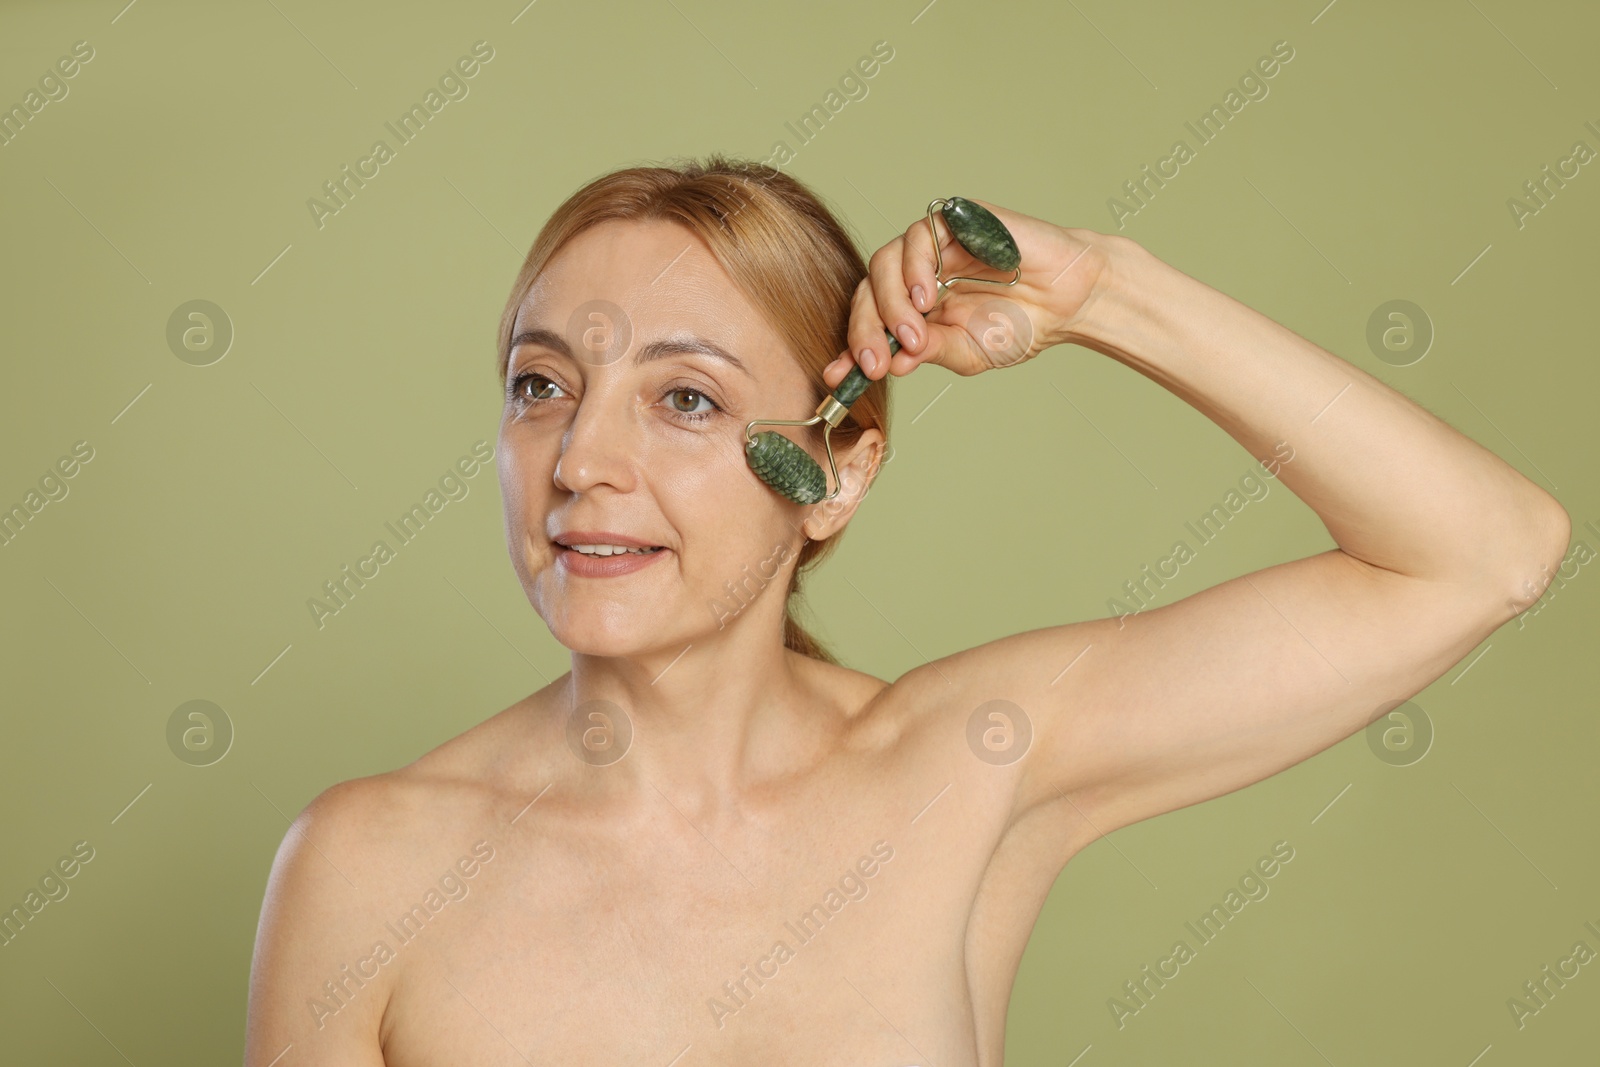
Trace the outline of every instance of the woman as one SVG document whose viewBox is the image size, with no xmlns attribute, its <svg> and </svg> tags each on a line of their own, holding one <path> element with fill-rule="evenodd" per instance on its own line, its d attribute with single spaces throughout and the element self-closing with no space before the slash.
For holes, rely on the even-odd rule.
<svg viewBox="0 0 1600 1067">
<path fill-rule="evenodd" d="M 923 216 L 863 264 L 845 232 L 804 186 L 770 167 L 712 157 L 706 164 L 621 170 L 590 183 L 556 211 L 534 243 L 501 320 L 499 378 L 508 390 L 497 455 L 511 560 L 534 608 L 571 655 L 570 672 L 406 767 L 330 787 L 303 811 L 276 856 L 258 934 L 250 995 L 248 1064 L 545 1063 L 999 1065 L 1014 970 L 1048 890 L 1072 855 L 1113 829 L 1250 785 L 1336 744 L 1433 681 L 1529 602 L 1521 592 L 1565 554 L 1570 523 L 1560 504 L 1501 460 L 1367 374 L 1120 237 L 1061 227 L 985 203 L 1016 236 L 1023 272 L 1013 288 L 961 283 L 935 307 L 934 248 Z M 891 683 L 840 665 L 786 613 L 803 573 L 835 545 L 886 457 L 888 381 L 930 362 L 968 377 L 1070 342 L 1106 354 L 1160 383 L 1217 422 L 1319 514 L 1340 548 L 1267 568 L 1149 611 L 1014 634 L 914 668 Z M 857 362 L 873 383 L 832 437 L 841 493 L 812 508 L 788 503 L 756 478 L 742 457 L 743 425 L 754 417 L 804 419 Z M 944 276 L 997 277 L 952 242 L 940 223 Z M 1021 341 L 995 344 L 994 300 Z M 827 466 L 816 427 L 795 434 Z M 885 326 L 903 338 L 889 360 Z"/>
</svg>

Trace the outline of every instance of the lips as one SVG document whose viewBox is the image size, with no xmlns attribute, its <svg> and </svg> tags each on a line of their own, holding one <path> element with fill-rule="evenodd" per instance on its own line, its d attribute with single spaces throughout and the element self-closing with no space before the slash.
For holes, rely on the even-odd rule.
<svg viewBox="0 0 1600 1067">
<path fill-rule="evenodd" d="M 647 569 L 671 550 L 659 546 L 653 551 L 630 551 L 606 555 L 589 555 L 557 543 L 556 567 L 559 572 L 575 578 L 616 578 Z M 575 543 L 610 543 L 604 541 L 594 542 L 579 541 Z"/>
<path fill-rule="evenodd" d="M 615 545 L 630 548 L 652 548 L 665 547 L 655 543 L 615 532 L 606 531 L 576 530 L 563 533 L 552 539 L 554 543 L 564 548 L 569 548 L 574 545 Z"/>
</svg>

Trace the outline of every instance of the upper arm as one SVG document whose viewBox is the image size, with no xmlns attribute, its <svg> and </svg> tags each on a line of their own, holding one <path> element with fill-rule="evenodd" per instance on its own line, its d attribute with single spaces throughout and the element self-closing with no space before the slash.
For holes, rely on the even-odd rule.
<svg viewBox="0 0 1600 1067">
<path fill-rule="evenodd" d="M 249 1067 L 266 1067 L 292 1045 L 282 1065 L 317 1066 L 384 1067 L 378 1028 L 392 982 L 392 970 L 367 961 L 382 928 L 360 886 L 372 876 L 361 860 L 362 825 L 373 787 L 364 778 L 326 789 L 303 810 L 286 833 L 272 865 L 255 942 L 250 978 L 245 1063 Z"/>
<path fill-rule="evenodd" d="M 1358 731 L 1444 673 L 1509 617 L 1503 589 L 1424 581 L 1377 568 L 1337 549 L 1260 570 L 1125 618 L 1098 619 L 1035 630 L 996 640 L 915 669 L 919 690 L 952 702 L 945 729 L 967 729 L 975 709 L 996 699 L 994 723 L 1032 732 L 1028 750 L 1014 765 L 1012 820 L 1046 802 L 1063 801 L 1073 806 L 1063 816 L 1080 822 L 1082 843 L 1136 821 L 1236 790 L 1296 764 Z"/>
</svg>

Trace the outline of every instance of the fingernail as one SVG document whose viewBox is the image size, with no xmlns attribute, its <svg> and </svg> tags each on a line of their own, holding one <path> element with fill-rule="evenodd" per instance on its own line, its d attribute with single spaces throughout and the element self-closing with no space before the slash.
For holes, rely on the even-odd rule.
<svg viewBox="0 0 1600 1067">
<path fill-rule="evenodd" d="M 902 324 L 898 327 L 897 332 L 903 347 L 908 349 L 912 349 L 916 348 L 918 344 L 916 332 L 909 324 Z"/>
<path fill-rule="evenodd" d="M 912 291 L 913 302 L 920 308 L 924 307 L 926 299 L 925 290 L 919 285 L 914 285 Z"/>
<path fill-rule="evenodd" d="M 876 372 L 878 357 L 873 349 L 868 349 L 863 352 L 860 362 L 869 376 Z"/>
</svg>

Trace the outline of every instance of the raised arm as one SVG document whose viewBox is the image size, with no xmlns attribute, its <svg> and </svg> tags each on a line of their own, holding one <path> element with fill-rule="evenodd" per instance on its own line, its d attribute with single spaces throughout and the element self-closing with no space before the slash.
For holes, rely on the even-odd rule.
<svg viewBox="0 0 1600 1067">
<path fill-rule="evenodd" d="M 1013 818 L 1053 803 L 1091 839 L 1119 826 L 1238 789 L 1292 765 L 1355 733 L 1441 675 L 1530 602 L 1567 549 L 1571 521 L 1557 500 L 1493 454 L 1367 373 L 1232 298 L 1164 263 L 1128 238 L 1059 227 L 987 204 L 1014 231 L 1023 250 L 1024 282 L 1012 292 L 1040 333 L 1035 350 L 1070 341 L 1114 358 L 1165 387 L 1216 422 L 1318 514 L 1339 548 L 1260 570 L 1130 617 L 1077 622 L 1009 636 L 913 670 L 901 681 L 948 715 L 940 729 L 958 729 L 975 707 L 997 698 L 1017 703 L 1033 723 L 1033 748 L 1015 765 Z M 851 350 L 882 342 L 882 324 L 922 324 L 907 295 L 915 284 L 933 291 L 927 235 L 914 226 L 873 258 L 870 283 L 852 313 Z M 961 319 L 937 314 L 892 365 L 906 374 L 922 359 L 974 374 L 974 334 L 937 323 Z M 1042 269 L 1028 278 L 1029 250 Z"/>
</svg>

